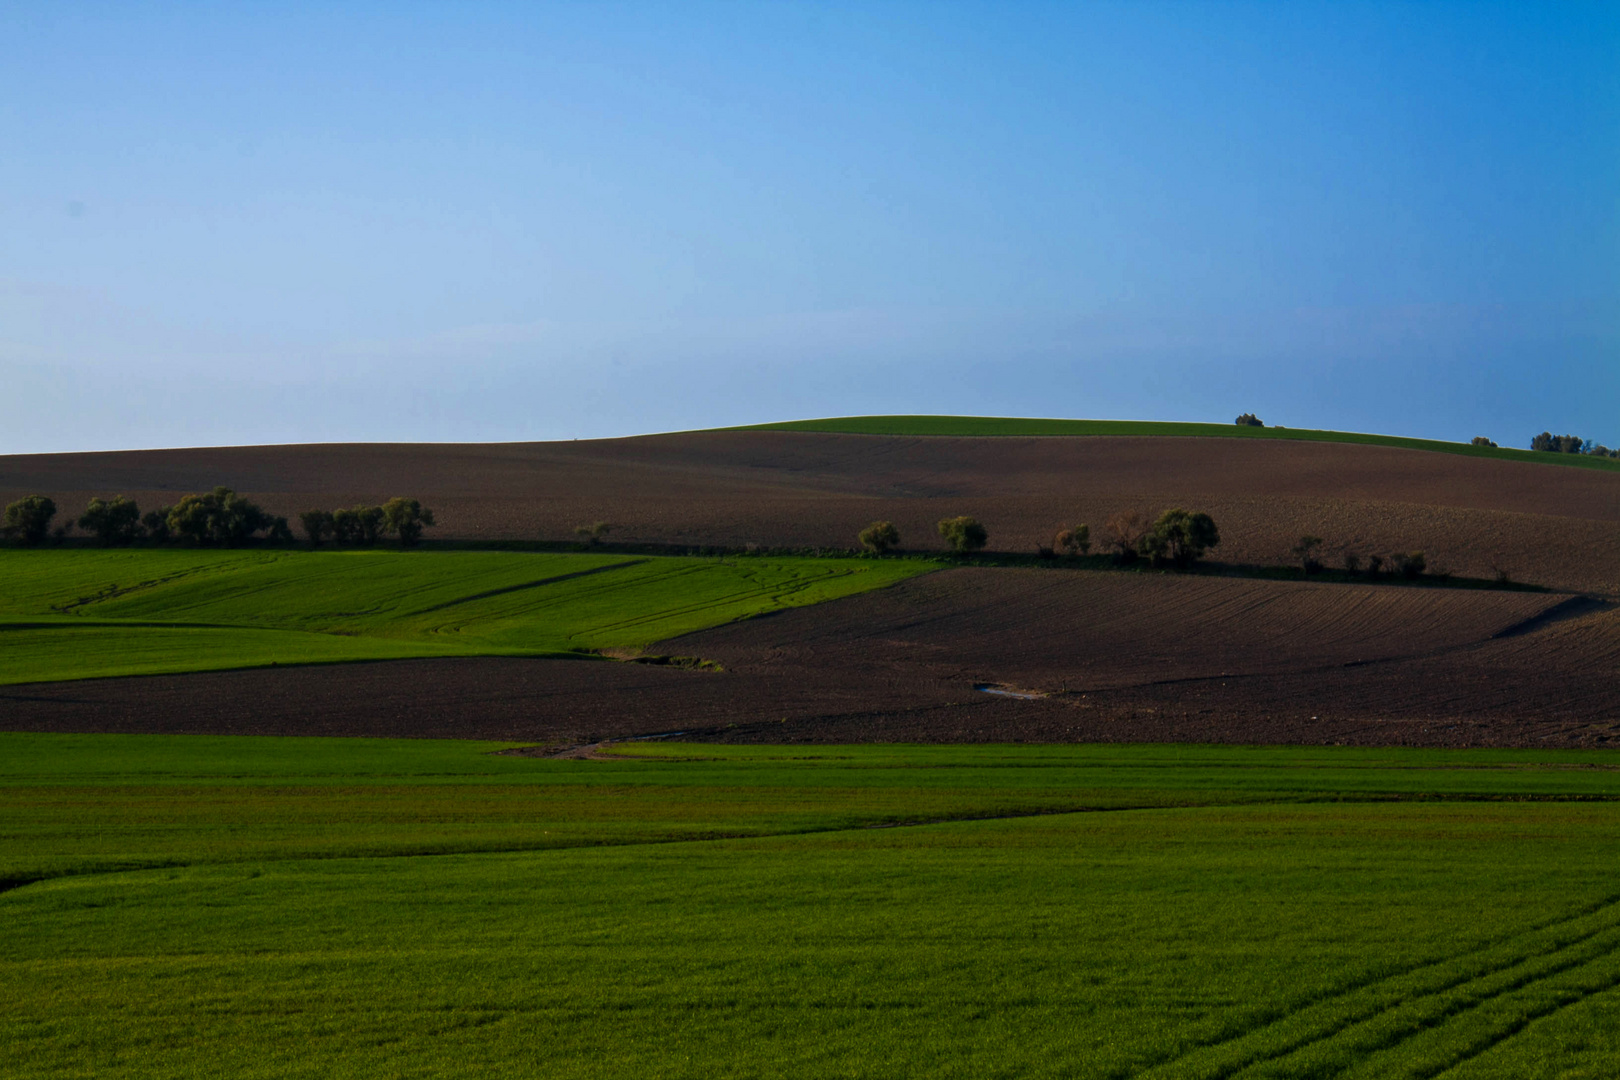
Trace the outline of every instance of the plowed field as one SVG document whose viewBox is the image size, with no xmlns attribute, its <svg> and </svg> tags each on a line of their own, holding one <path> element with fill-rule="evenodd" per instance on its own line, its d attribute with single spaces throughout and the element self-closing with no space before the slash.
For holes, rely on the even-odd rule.
<svg viewBox="0 0 1620 1080">
<path fill-rule="evenodd" d="M 615 539 L 686 544 L 849 547 L 858 529 L 876 518 L 894 520 L 908 548 L 935 549 L 934 523 L 943 516 L 969 513 L 987 523 L 993 549 L 1028 552 L 1063 526 L 1087 521 L 1096 533 L 1113 512 L 1183 505 L 1211 512 L 1222 528 L 1222 561 L 1277 564 L 1302 532 L 1323 536 L 1329 562 L 1346 549 L 1367 553 L 1424 550 L 1432 567 L 1483 578 L 1501 568 L 1515 579 L 1560 588 L 1620 593 L 1620 473 L 1476 458 L 1387 447 L 1297 441 L 1155 437 L 959 438 L 732 431 L 579 442 L 469 445 L 346 445 L 224 448 L 0 457 L 0 500 L 38 491 L 76 511 L 91 495 L 129 494 L 147 507 L 223 483 L 284 514 L 411 493 L 437 510 L 441 525 L 430 536 L 469 539 L 570 539 L 577 524 L 608 520 Z"/>
<path fill-rule="evenodd" d="M 660 643 L 652 650 L 720 660 L 724 673 L 557 660 L 436 660 L 0 687 L 4 727 L 17 730 L 397 735 L 525 740 L 555 747 L 653 733 L 683 732 L 708 740 L 767 742 L 1007 741 L 1170 741 L 1539 746 L 1610 745 L 1620 740 L 1620 611 L 1606 602 L 1567 595 L 1112 574 L 1055 570 L 957 569 L 910 580 L 884 590 L 737 623 Z M 1032 695 L 1006 697 L 979 687 Z"/>
</svg>

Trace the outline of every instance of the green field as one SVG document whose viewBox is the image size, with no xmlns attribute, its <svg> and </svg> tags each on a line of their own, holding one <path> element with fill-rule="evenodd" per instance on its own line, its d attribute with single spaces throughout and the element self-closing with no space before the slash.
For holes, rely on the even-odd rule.
<svg viewBox="0 0 1620 1080">
<path fill-rule="evenodd" d="M 0 734 L 0 1076 L 617 1077 L 1614 1077 L 1620 1066 L 1620 753 L 1080 746 L 746 748 L 640 743 L 614 761 L 557 761 L 491 754 L 497 745 L 459 742 Z"/>
<path fill-rule="evenodd" d="M 721 430 L 768 430 L 890 435 L 939 436 L 1165 436 L 1276 439 L 1368 444 L 1537 463 L 1620 471 L 1620 460 L 1582 455 L 1527 451 L 1508 447 L 1490 448 L 1461 443 L 1374 434 L 1274 427 L 1259 428 L 1232 424 L 918 415 L 914 416 L 870 416 L 816 419 L 747 426 Z"/>
<path fill-rule="evenodd" d="M 837 598 L 892 583 L 932 568 L 918 562 L 797 558 L 715 558 L 495 552 L 107 550 L 0 550 L 0 684 L 77 678 L 357 660 L 479 655 L 575 655 L 595 651 L 634 652 L 659 640 L 770 611 Z"/>
</svg>

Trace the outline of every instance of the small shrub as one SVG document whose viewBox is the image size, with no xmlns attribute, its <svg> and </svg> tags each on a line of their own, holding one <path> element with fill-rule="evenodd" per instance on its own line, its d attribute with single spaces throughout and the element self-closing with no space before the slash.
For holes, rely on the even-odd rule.
<svg viewBox="0 0 1620 1080">
<path fill-rule="evenodd" d="M 1254 413 L 1245 413 L 1240 415 L 1236 418 L 1235 423 L 1240 426 L 1265 427 L 1265 424 Z"/>
<path fill-rule="evenodd" d="M 899 545 L 900 535 L 896 527 L 889 521 L 875 521 L 859 533 L 857 539 L 864 549 L 880 555 Z"/>
<path fill-rule="evenodd" d="M 1424 551 L 1415 551 L 1405 554 L 1401 567 L 1401 573 L 1406 579 L 1414 580 L 1422 576 L 1427 568 L 1426 557 Z"/>
<path fill-rule="evenodd" d="M 1489 438 L 1482 436 L 1475 436 L 1471 441 L 1471 445 L 1478 447 L 1496 448 L 1498 444 Z"/>
<path fill-rule="evenodd" d="M 45 540 L 50 533 L 50 523 L 56 512 L 56 505 L 51 498 L 35 494 L 29 496 L 5 506 L 4 525 L 0 529 L 6 537 L 14 538 L 24 545 L 36 545 Z"/>
<path fill-rule="evenodd" d="M 105 546 L 122 546 L 133 542 L 139 536 L 141 529 L 141 517 L 136 503 L 122 496 L 118 496 L 109 501 L 98 498 L 91 499 L 85 512 L 78 520 L 79 527 L 95 535 L 98 541 Z"/>
<path fill-rule="evenodd" d="M 988 534 L 984 526 L 974 518 L 966 515 L 941 520 L 937 526 L 939 534 L 954 552 L 964 554 L 983 549 L 987 545 Z"/>
<path fill-rule="evenodd" d="M 1367 565 L 1367 572 L 1370 577 L 1377 577 L 1382 571 L 1385 561 L 1384 557 L 1376 554 L 1368 556 Z"/>
<path fill-rule="evenodd" d="M 1362 561 L 1361 557 L 1358 553 L 1351 551 L 1345 551 L 1342 557 L 1344 569 L 1348 575 L 1355 575 L 1359 573 L 1362 567 Z"/>
</svg>

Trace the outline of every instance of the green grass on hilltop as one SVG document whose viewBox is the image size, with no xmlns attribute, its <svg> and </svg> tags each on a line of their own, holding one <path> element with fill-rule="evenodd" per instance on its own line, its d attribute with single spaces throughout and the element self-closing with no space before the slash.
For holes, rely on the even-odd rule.
<svg viewBox="0 0 1620 1080">
<path fill-rule="evenodd" d="M 375 740 L 13 735 L 0 735 L 0 968 L 0 1077 L 341 1076 L 752 1077 L 1611 1077 L 1620 1067 L 1620 753 L 1222 748 L 1149 746 L 749 747 L 638 744 L 619 761 L 556 761 L 488 754 L 501 744 Z"/>
<path fill-rule="evenodd" d="M 722 430 L 767 430 L 911 436 L 1161 436 L 1280 439 L 1377 445 L 1516 461 L 1620 471 L 1620 460 L 1498 447 L 1478 447 L 1471 444 L 1373 434 L 1276 427 L 1258 428 L 1233 424 L 921 415 L 917 416 L 870 416 L 818 419 L 754 425 Z"/>
<path fill-rule="evenodd" d="M 814 603 L 876 588 L 931 569 L 915 562 L 797 558 L 691 558 L 509 552 L 451 552 L 127 549 L 110 551 L 0 549 L 0 683 L 351 660 L 470 655 L 571 655 L 594 650 L 634 651 L 662 639 L 785 607 Z"/>
</svg>

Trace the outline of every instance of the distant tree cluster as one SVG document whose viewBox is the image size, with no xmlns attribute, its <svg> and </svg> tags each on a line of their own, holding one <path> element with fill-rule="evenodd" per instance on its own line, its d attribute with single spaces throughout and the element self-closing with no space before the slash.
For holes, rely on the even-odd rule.
<svg viewBox="0 0 1620 1080">
<path fill-rule="evenodd" d="M 1399 552 L 1389 555 L 1372 554 L 1364 557 L 1358 552 L 1347 550 L 1342 555 L 1344 572 L 1349 576 L 1365 575 L 1374 579 L 1387 574 L 1415 581 L 1427 572 L 1427 557 L 1424 551 Z M 1314 555 L 1323 542 L 1319 537 L 1307 535 L 1301 537 L 1291 551 L 1300 562 L 1303 575 L 1307 576 L 1324 568 Z M 1498 576 L 1499 582 L 1507 582 L 1506 574 Z"/>
<path fill-rule="evenodd" d="M 326 542 L 342 545 L 374 545 L 384 536 L 393 535 L 404 548 L 414 546 L 420 541 L 424 527 L 435 525 L 433 512 L 414 498 L 396 497 L 379 506 L 357 506 L 349 509 L 305 511 L 299 515 L 301 525 L 311 546 L 318 546 Z"/>
<path fill-rule="evenodd" d="M 1210 549 L 1221 544 L 1218 528 L 1209 514 L 1173 508 L 1163 512 L 1157 519 L 1150 522 L 1146 515 L 1136 511 L 1124 512 L 1111 516 L 1105 524 L 1109 534 L 1108 543 L 1117 562 L 1128 563 L 1145 558 L 1154 566 L 1169 564 L 1179 569 L 1189 569 Z"/>
<path fill-rule="evenodd" d="M 1499 444 L 1485 436 L 1475 436 L 1471 441 L 1471 445 L 1478 447 L 1496 448 Z"/>
<path fill-rule="evenodd" d="M 294 539 L 286 518 L 272 515 L 230 488 L 221 486 L 206 494 L 187 494 L 174 504 L 141 514 L 137 502 L 120 495 L 109 499 L 93 498 L 77 521 L 50 529 L 58 508 L 51 498 L 34 494 L 6 506 L 1 534 L 24 545 L 34 546 L 53 536 L 61 540 L 74 523 L 103 546 L 124 546 L 139 542 L 231 547 L 260 539 L 272 543 L 292 543 Z M 386 535 L 396 536 L 404 547 L 418 543 L 424 526 L 433 525 L 433 514 L 413 498 L 395 498 L 382 505 L 335 511 L 309 511 L 300 520 L 313 545 L 328 540 L 350 544 L 371 544 Z"/>
<path fill-rule="evenodd" d="M 1572 435 L 1553 435 L 1547 430 L 1531 439 L 1530 448 L 1534 451 L 1588 455 L 1609 458 L 1620 458 L 1620 449 L 1612 449 L 1588 439 Z"/>
<path fill-rule="evenodd" d="M 1235 421 L 1236 425 L 1242 426 L 1265 427 L 1265 424 L 1254 413 L 1245 413 L 1238 416 Z"/>
</svg>

